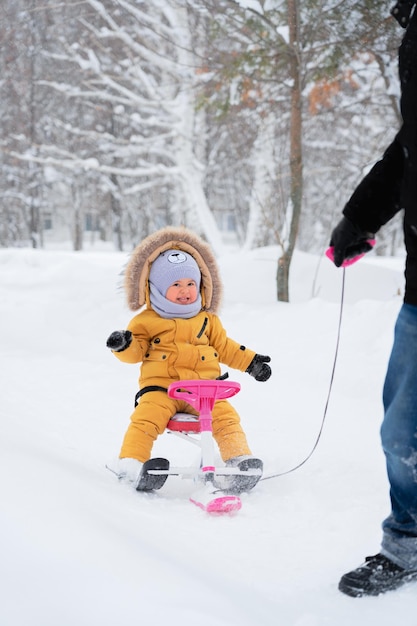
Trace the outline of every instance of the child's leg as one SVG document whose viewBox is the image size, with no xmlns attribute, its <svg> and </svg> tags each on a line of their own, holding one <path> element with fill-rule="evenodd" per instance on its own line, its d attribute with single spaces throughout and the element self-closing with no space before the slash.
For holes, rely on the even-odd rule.
<svg viewBox="0 0 417 626">
<path fill-rule="evenodd" d="M 250 455 L 251 451 L 248 445 L 245 434 L 240 423 L 240 418 L 238 414 L 229 402 L 225 401 L 217 401 L 214 406 L 212 413 L 213 417 L 213 435 L 219 447 L 220 453 L 224 462 L 231 458 L 242 455 Z"/>
<path fill-rule="evenodd" d="M 158 435 L 163 433 L 169 420 L 178 411 L 178 402 L 169 398 L 167 394 L 161 391 L 147 393 L 142 396 L 131 417 L 131 421 L 124 438 L 120 453 L 120 458 L 134 458 L 142 462 L 146 462 L 150 458 L 153 445 Z"/>
</svg>

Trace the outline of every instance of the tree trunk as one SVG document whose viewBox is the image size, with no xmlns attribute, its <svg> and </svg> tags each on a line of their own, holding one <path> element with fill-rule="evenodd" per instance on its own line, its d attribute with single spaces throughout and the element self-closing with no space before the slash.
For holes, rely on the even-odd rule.
<svg viewBox="0 0 417 626">
<path fill-rule="evenodd" d="M 277 276 L 277 296 L 279 301 L 289 302 L 289 274 L 292 257 L 298 232 L 301 213 L 303 181 L 302 156 L 302 108 L 301 73 L 299 51 L 299 0 L 288 0 L 289 45 L 290 53 L 289 66 L 291 81 L 290 147 L 290 199 L 287 211 L 287 221 L 289 228 L 286 241 L 283 237 L 283 254 L 278 261 Z"/>
<path fill-rule="evenodd" d="M 182 70 L 181 88 L 176 97 L 174 106 L 176 107 L 178 120 L 175 152 L 179 174 L 179 182 L 182 188 L 183 200 L 191 227 L 202 232 L 215 253 L 219 255 L 223 253 L 224 249 L 221 233 L 209 204 L 203 187 L 204 167 L 201 161 L 197 157 L 196 152 L 200 146 L 197 143 L 205 140 L 197 138 L 206 132 L 198 123 L 203 121 L 196 112 L 194 73 L 183 69 L 193 67 L 193 56 L 190 52 L 192 46 L 187 8 L 178 5 L 172 15 L 172 27 L 175 27 L 177 34 L 182 33 L 182 46 L 178 46 L 178 61 Z M 198 127 L 200 132 L 195 132 Z"/>
<path fill-rule="evenodd" d="M 252 153 L 252 157 L 254 173 L 254 178 L 249 206 L 249 218 L 246 231 L 246 235 L 244 249 L 249 250 L 255 246 L 263 210 L 266 214 L 271 202 L 273 193 L 272 186 L 275 177 L 271 171 L 271 165 L 274 161 L 274 120 L 275 116 L 272 113 L 265 116 L 259 128 L 257 137 L 254 143 Z"/>
<path fill-rule="evenodd" d="M 36 30 L 34 20 L 35 0 L 31 0 L 31 20 L 30 39 L 29 82 L 29 104 L 30 108 L 29 129 L 30 150 L 36 157 L 36 121 L 35 117 L 36 113 L 35 88 L 36 78 L 35 58 L 36 48 Z M 30 236 L 32 247 L 36 249 L 42 246 L 43 242 L 40 209 L 39 203 L 38 166 L 34 163 L 28 163 L 29 179 L 30 201 L 30 214 L 29 218 L 30 224 Z"/>
<path fill-rule="evenodd" d="M 290 269 L 291 258 L 284 252 L 278 261 L 277 274 L 277 297 L 278 301 L 289 302 L 289 267 Z"/>
<path fill-rule="evenodd" d="M 73 218 L 73 251 L 81 251 L 83 248 L 83 215 L 81 205 L 79 190 L 77 186 L 73 185 L 73 203 L 74 207 Z"/>
<path fill-rule="evenodd" d="M 113 238 L 115 246 L 118 251 L 123 251 L 123 244 L 122 221 L 122 209 L 120 201 L 116 196 L 114 191 L 111 191 L 111 214 L 112 220 Z M 120 191 L 119 184 L 116 176 L 112 174 L 110 177 L 112 183 L 113 189 L 117 189 L 119 195 Z"/>
</svg>

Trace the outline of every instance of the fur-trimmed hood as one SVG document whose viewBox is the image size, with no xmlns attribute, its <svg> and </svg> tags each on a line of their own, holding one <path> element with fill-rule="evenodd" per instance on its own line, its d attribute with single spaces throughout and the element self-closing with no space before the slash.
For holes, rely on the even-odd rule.
<svg viewBox="0 0 417 626">
<path fill-rule="evenodd" d="M 218 312 L 221 303 L 222 293 L 222 285 L 219 270 L 213 253 L 208 244 L 197 235 L 186 228 L 166 227 L 146 237 L 133 251 L 124 274 L 124 284 L 126 292 L 128 306 L 132 311 L 136 311 L 146 304 L 149 306 L 149 292 L 148 281 L 151 264 L 164 250 L 175 249 L 181 250 L 193 256 L 201 271 L 201 287 L 202 303 L 204 310 L 214 313 Z"/>
</svg>

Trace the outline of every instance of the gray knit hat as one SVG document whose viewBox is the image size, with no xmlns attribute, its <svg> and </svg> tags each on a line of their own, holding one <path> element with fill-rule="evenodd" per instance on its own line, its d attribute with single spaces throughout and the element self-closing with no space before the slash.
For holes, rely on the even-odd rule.
<svg viewBox="0 0 417 626">
<path fill-rule="evenodd" d="M 198 264 L 190 254 L 177 249 L 172 249 L 162 252 L 152 263 L 149 275 L 149 280 L 157 289 L 161 295 L 165 296 L 168 289 L 175 281 L 187 278 L 194 280 L 197 286 L 197 290 L 200 290 L 201 273 Z"/>
</svg>

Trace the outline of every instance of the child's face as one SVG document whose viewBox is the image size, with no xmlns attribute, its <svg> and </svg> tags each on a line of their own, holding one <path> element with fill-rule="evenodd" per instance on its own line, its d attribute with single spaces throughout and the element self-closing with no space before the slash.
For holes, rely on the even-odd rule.
<svg viewBox="0 0 417 626">
<path fill-rule="evenodd" d="M 169 301 L 179 304 L 185 304 L 183 305 L 194 303 L 197 299 L 198 295 L 197 286 L 194 280 L 189 278 L 186 278 L 175 281 L 168 289 L 165 296 Z"/>
</svg>

